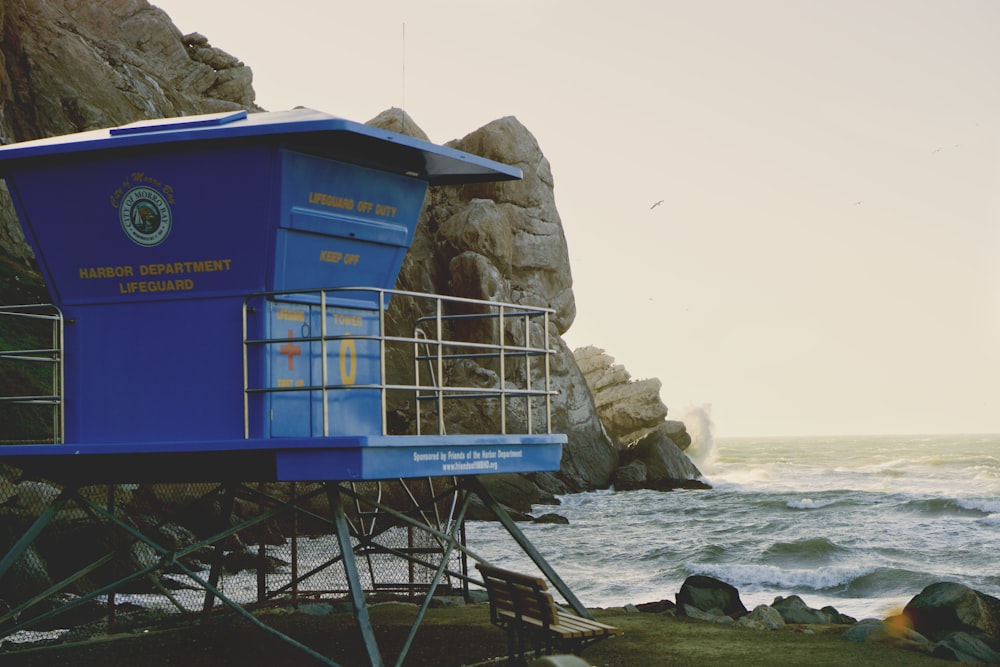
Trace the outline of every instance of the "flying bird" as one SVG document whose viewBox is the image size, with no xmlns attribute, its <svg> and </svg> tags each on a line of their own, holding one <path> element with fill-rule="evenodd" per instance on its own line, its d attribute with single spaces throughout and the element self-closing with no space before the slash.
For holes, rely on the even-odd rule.
<svg viewBox="0 0 1000 667">
<path fill-rule="evenodd" d="M 650 210 L 651 210 L 662 204 L 664 200 L 661 199 L 653 204 L 652 205 L 650 208 Z"/>
</svg>

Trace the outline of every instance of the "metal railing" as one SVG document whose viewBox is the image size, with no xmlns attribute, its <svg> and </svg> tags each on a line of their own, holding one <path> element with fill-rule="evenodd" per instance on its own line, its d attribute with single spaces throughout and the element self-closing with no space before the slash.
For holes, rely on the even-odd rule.
<svg viewBox="0 0 1000 667">
<path fill-rule="evenodd" d="M 65 430 L 63 348 L 64 332 L 64 319 L 60 309 L 50 304 L 0 306 L 0 377 L 2 381 L 0 405 L 43 407 L 48 406 L 49 414 L 43 419 L 44 425 L 34 430 L 31 420 L 19 415 L 12 419 L 17 425 L 8 425 L 8 432 L 4 437 L 4 441 L 63 443 Z M 11 395 L 5 394 L 16 389 L 17 394 Z"/>
<path fill-rule="evenodd" d="M 507 403 L 510 398 L 525 398 L 526 433 L 534 433 L 533 414 L 533 398 L 544 398 L 545 433 L 551 433 L 551 390 L 549 356 L 553 350 L 532 345 L 532 320 L 541 319 L 541 338 L 547 344 L 550 310 L 527 308 L 510 304 L 488 302 L 491 313 L 446 315 L 441 312 L 442 301 L 437 299 L 435 315 L 419 318 L 415 324 L 413 336 L 421 342 L 414 345 L 414 370 L 417 401 L 433 400 L 437 406 L 438 432 L 444 433 L 445 399 L 499 399 L 500 433 L 507 434 Z M 436 379 L 444 376 L 444 363 L 460 360 L 489 361 L 498 360 L 498 387 L 484 391 L 481 387 L 446 386 Z M 497 338 L 495 342 L 455 341 L 446 340 L 447 330 L 457 323 L 467 323 L 475 320 L 482 322 L 495 321 Z M 518 359 L 523 360 L 523 386 L 507 387 L 509 362 Z M 542 389 L 533 388 L 532 375 L 532 358 L 541 357 L 543 365 L 541 375 Z M 512 322 L 523 337 L 521 345 L 514 341 L 508 342 L 507 328 Z M 422 384 L 420 368 L 424 365 L 428 367 L 429 384 Z M 419 409 L 416 414 L 417 430 L 421 432 L 421 419 Z"/>
<path fill-rule="evenodd" d="M 315 393 L 321 397 L 323 436 L 330 435 L 329 403 L 332 392 L 365 389 L 379 390 L 383 435 L 389 434 L 386 417 L 392 394 L 415 398 L 415 429 L 418 436 L 430 428 L 424 412 L 429 412 L 437 434 L 446 433 L 449 411 L 455 400 L 496 401 L 497 433 L 551 433 L 551 386 L 550 375 L 549 320 L 554 310 L 515 304 L 368 287 L 347 287 L 322 290 L 254 293 L 243 301 L 244 436 L 250 438 L 252 396 L 289 392 Z M 290 339 L 267 333 L 262 318 L 252 318 L 275 302 L 307 304 L 319 310 L 320 334 L 295 337 L 294 344 L 313 343 L 319 344 L 320 380 L 303 386 L 263 386 L 261 368 L 268 347 L 287 345 Z M 353 350 L 362 341 L 376 341 L 379 367 L 375 382 L 357 383 L 331 381 L 329 346 L 349 344 Z M 329 333 L 327 312 L 346 303 L 368 303 L 358 311 L 378 318 L 376 332 L 361 334 Z M 387 369 L 388 356 L 409 358 L 412 376 L 398 378 L 401 362 Z M 522 400 L 520 430 L 512 431 L 510 413 L 517 400 Z M 261 331 L 264 337 L 250 336 Z"/>
</svg>

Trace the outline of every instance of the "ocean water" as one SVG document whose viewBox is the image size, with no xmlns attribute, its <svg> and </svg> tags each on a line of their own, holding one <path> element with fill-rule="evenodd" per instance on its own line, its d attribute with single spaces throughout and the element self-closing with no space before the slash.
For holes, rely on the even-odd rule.
<svg viewBox="0 0 1000 667">
<path fill-rule="evenodd" d="M 526 535 L 587 607 L 603 607 L 672 599 L 685 579 L 692 574 L 710 575 L 736 586 L 746 607 L 772 603 L 776 596 L 797 594 L 812 608 L 830 605 L 856 618 L 883 617 L 898 610 L 930 583 L 951 580 L 1000 598 L 1000 435 L 935 436 L 702 439 L 689 452 L 713 488 L 709 490 L 598 492 L 562 496 L 560 507 L 535 506 L 534 513 L 555 512 L 569 518 L 570 525 L 518 524 Z M 468 544 L 476 553 L 499 566 L 531 571 L 530 561 L 498 524 L 476 522 L 467 524 Z"/>
</svg>

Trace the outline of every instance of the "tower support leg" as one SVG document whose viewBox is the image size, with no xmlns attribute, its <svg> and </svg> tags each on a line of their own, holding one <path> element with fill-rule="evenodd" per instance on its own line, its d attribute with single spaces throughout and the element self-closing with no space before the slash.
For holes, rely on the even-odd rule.
<svg viewBox="0 0 1000 667">
<path fill-rule="evenodd" d="M 223 544 L 220 542 L 215 545 L 213 558 L 210 570 L 208 582 L 212 588 L 205 588 L 205 597 L 203 607 L 203 615 L 206 619 L 214 607 L 215 597 L 213 591 L 218 585 L 222 569 L 225 552 Z M 237 485 L 228 482 L 225 486 L 221 506 L 221 513 L 218 530 L 220 534 L 230 527 L 232 513 L 236 495 Z"/>
<path fill-rule="evenodd" d="M 334 518 L 335 530 L 355 617 L 370 663 L 371 667 L 384 667 L 372 627 L 352 545 L 350 531 L 338 483 L 327 481 L 326 486 L 328 499 Z"/>
<path fill-rule="evenodd" d="M 501 505 L 492 496 L 476 476 L 463 478 L 463 483 L 468 490 L 476 494 L 496 517 L 525 553 L 559 592 L 577 615 L 590 619 L 594 619 L 591 614 L 575 595 L 518 527 L 515 522 Z"/>
</svg>

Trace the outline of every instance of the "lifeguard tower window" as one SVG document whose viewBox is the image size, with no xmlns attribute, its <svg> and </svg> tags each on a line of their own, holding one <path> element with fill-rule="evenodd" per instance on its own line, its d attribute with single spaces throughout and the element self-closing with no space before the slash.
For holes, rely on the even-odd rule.
<svg viewBox="0 0 1000 667">
<path fill-rule="evenodd" d="M 0 325 L 7 331 L 44 327 L 31 336 L 4 335 L 0 363 L 18 365 L 16 391 L 6 382 L 0 402 L 6 418 L 30 424 L 0 449 L 0 458 L 41 466 L 50 474 L 109 482 L 189 478 L 259 480 L 355 480 L 558 470 L 564 436 L 550 432 L 549 309 L 393 290 L 398 272 L 413 238 L 428 185 L 519 179 L 518 168 L 306 109 L 285 112 L 248 114 L 242 111 L 140 122 L 121 127 L 0 147 L 0 168 L 52 296 L 51 307 L 0 309 Z M 493 423 L 473 433 L 455 408 L 478 400 Z M 74 202 L 74 216 L 65 215 L 66 196 Z M 53 183 L 59 183 L 64 197 L 52 197 Z"/>
</svg>

